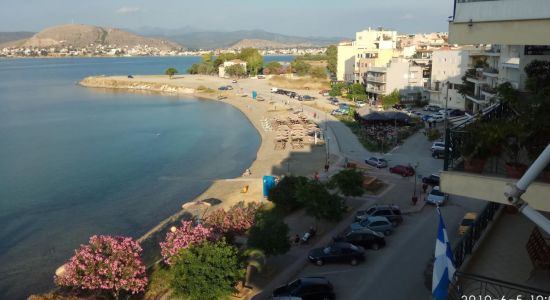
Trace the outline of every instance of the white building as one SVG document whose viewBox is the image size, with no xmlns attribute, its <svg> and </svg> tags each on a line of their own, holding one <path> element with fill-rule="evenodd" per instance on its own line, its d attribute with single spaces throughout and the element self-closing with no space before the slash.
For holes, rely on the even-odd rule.
<svg viewBox="0 0 550 300">
<path fill-rule="evenodd" d="M 458 88 L 462 83 L 462 77 L 468 68 L 470 58 L 468 49 L 458 48 L 453 49 L 449 48 L 444 48 L 432 52 L 432 58 L 431 81 L 428 90 L 430 94 L 429 98 L 430 104 L 438 105 L 445 108 L 446 97 L 448 99 L 447 103 L 447 107 L 456 109 L 465 110 L 465 100 L 463 96 L 458 93 Z"/>
<path fill-rule="evenodd" d="M 233 59 L 235 60 L 225 61 L 219 68 L 219 77 L 226 78 L 230 77 L 228 75 L 227 77 L 226 71 L 225 73 L 226 68 L 234 65 L 239 65 L 243 66 L 243 67 L 246 72 L 247 64 L 246 62 L 239 59 Z"/>
<path fill-rule="evenodd" d="M 424 86 L 423 79 L 423 72 L 422 67 L 415 64 L 411 61 L 401 58 L 394 58 L 384 67 L 373 67 L 368 69 L 367 74 L 364 79 L 366 86 L 366 91 L 369 97 L 376 99 L 383 95 L 387 95 L 396 90 L 400 92 L 402 102 L 410 102 L 422 99 Z"/>
<path fill-rule="evenodd" d="M 338 45 L 337 74 L 337 80 L 342 81 L 357 83 L 361 82 L 363 75 L 359 69 L 361 65 L 360 60 L 365 58 L 374 59 L 373 66 L 383 66 L 394 56 L 398 56 L 397 49 L 397 31 L 386 31 L 381 28 L 375 29 L 368 28 L 367 30 L 356 32 L 356 37 L 354 41 L 350 42 L 343 42 Z"/>
</svg>

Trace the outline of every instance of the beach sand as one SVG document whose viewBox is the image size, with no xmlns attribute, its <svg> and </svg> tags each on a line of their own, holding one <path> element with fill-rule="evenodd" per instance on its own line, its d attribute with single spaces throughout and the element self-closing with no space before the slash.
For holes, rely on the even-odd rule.
<svg viewBox="0 0 550 300">
<path fill-rule="evenodd" d="M 179 223 L 183 219 L 193 216 L 201 217 L 205 214 L 219 208 L 226 209 L 241 201 L 247 202 L 254 201 L 263 201 L 262 188 L 262 176 L 267 175 L 281 175 L 290 173 L 294 175 L 313 176 L 314 172 L 322 170 L 326 159 L 326 151 L 323 144 L 315 145 L 307 145 L 302 149 L 294 150 L 287 146 L 285 150 L 275 150 L 275 131 L 267 131 L 262 124 L 262 120 L 272 118 L 278 115 L 283 116 L 293 114 L 289 106 L 280 102 L 274 103 L 270 100 L 269 91 L 270 87 L 267 80 L 250 79 L 242 79 L 236 84 L 227 79 L 211 76 L 195 75 L 175 76 L 171 79 L 166 76 L 140 76 L 134 75 L 134 79 L 123 76 L 110 76 L 88 77 L 81 81 L 81 85 L 94 88 L 121 89 L 135 92 L 143 91 L 177 95 L 193 95 L 200 98 L 218 101 L 219 96 L 228 97 L 221 101 L 234 106 L 242 112 L 257 130 L 261 137 L 261 143 L 255 160 L 250 167 L 251 175 L 230 179 L 216 180 L 213 184 L 194 200 L 182 204 L 184 208 L 163 221 L 144 235 L 139 239 L 144 249 L 144 259 L 149 266 L 159 259 L 158 242 L 162 241 L 170 227 Z M 253 90 L 263 97 L 265 101 L 253 101 L 250 95 Z M 201 85 L 216 91 L 212 93 L 203 93 L 196 91 Z M 223 85 L 232 85 L 234 89 L 229 91 L 218 91 L 218 87 Z M 244 186 L 250 187 L 246 193 L 241 192 Z M 206 199 L 215 205 L 204 204 Z M 242 93 L 249 96 L 242 98 Z"/>
</svg>

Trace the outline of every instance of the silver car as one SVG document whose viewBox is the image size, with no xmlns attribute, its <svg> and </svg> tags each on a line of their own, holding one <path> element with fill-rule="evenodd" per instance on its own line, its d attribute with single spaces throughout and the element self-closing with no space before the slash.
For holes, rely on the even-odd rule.
<svg viewBox="0 0 550 300">
<path fill-rule="evenodd" d="M 367 228 L 373 231 L 382 233 L 387 236 L 393 232 L 394 227 L 390 221 L 386 217 L 378 216 L 370 216 L 359 222 L 352 223 L 350 226 L 350 231 L 364 230 L 362 229 Z"/>
<path fill-rule="evenodd" d="M 434 186 L 428 195 L 426 196 L 425 201 L 428 203 L 441 206 L 447 201 L 449 196 L 445 193 L 441 192 L 439 186 Z"/>
<path fill-rule="evenodd" d="M 367 159 L 366 158 L 365 163 L 374 166 L 378 168 L 384 168 L 388 166 L 388 163 L 386 159 L 377 157 L 371 157 Z"/>
</svg>

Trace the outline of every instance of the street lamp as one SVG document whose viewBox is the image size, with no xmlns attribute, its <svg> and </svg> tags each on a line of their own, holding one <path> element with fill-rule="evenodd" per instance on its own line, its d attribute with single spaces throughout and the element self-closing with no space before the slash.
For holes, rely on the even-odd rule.
<svg viewBox="0 0 550 300">
<path fill-rule="evenodd" d="M 419 164 L 417 161 L 413 166 L 415 172 L 414 173 L 414 186 L 412 199 L 413 205 L 417 205 L 416 204 L 418 200 L 418 199 L 416 195 L 417 179 L 417 169 Z"/>
</svg>

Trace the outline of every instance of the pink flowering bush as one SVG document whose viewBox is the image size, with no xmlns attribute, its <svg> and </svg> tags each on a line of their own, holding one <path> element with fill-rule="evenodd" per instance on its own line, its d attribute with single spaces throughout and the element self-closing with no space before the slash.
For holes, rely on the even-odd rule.
<svg viewBox="0 0 550 300">
<path fill-rule="evenodd" d="M 259 207 L 259 204 L 252 202 L 246 205 L 242 202 L 230 208 L 227 212 L 223 209 L 219 209 L 213 212 L 205 218 L 205 224 L 212 228 L 217 233 L 225 235 L 230 237 L 236 235 L 243 234 L 254 224 L 254 217 Z"/>
<path fill-rule="evenodd" d="M 187 248 L 193 244 L 198 244 L 206 240 L 215 240 L 214 232 L 209 228 L 205 227 L 200 224 L 194 227 L 191 221 L 182 221 L 182 226 L 176 229 L 175 231 L 167 233 L 165 241 L 160 243 L 161 250 L 161 254 L 168 265 L 173 265 L 172 258 L 179 253 L 181 249 Z"/>
<path fill-rule="evenodd" d="M 81 245 L 74 255 L 64 267 L 64 271 L 54 277 L 55 283 L 61 286 L 73 287 L 85 290 L 91 290 L 110 291 L 117 297 L 122 290 L 133 294 L 143 292 L 148 282 L 146 275 L 146 269 L 140 257 L 142 250 L 138 242 L 129 237 L 115 236 L 94 235 L 90 239 L 88 245 Z"/>
</svg>

